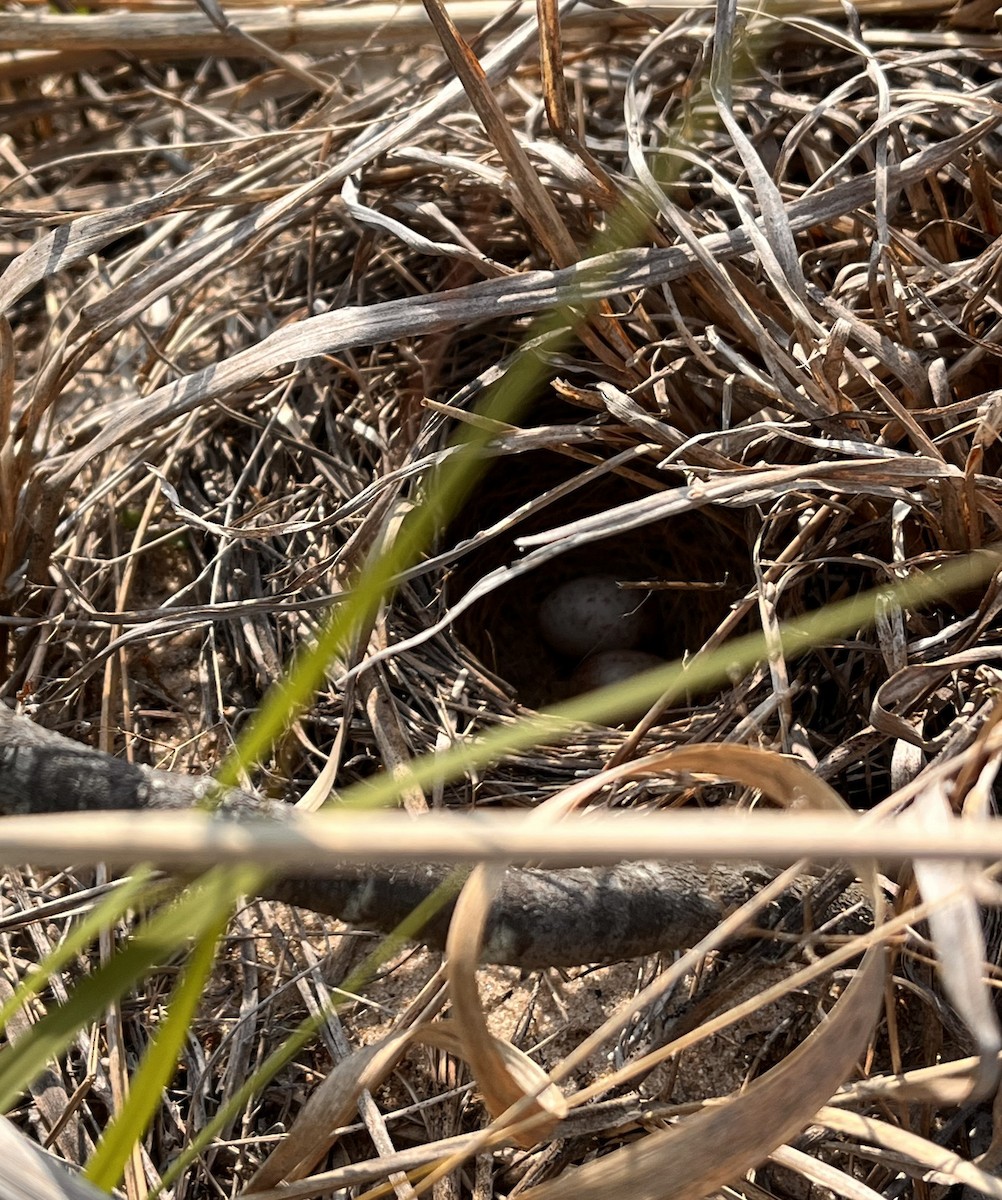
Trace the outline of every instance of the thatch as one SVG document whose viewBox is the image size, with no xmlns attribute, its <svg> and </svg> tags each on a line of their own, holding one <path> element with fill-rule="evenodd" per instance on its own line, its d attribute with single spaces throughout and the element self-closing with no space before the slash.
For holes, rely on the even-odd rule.
<svg viewBox="0 0 1002 1200">
<path fill-rule="evenodd" d="M 701 650 L 997 542 L 1002 532 L 999 432 L 1000 53 L 980 7 L 958 10 L 949 29 L 939 7 L 862 6 L 861 25 L 835 7 L 743 15 L 736 33 L 706 8 L 564 10 L 569 130 L 551 133 L 535 62 L 536 16 L 498 9 L 487 33 L 481 4 L 460 13 L 490 84 L 463 89 L 424 18 L 407 4 L 396 23 L 382 7 L 226 10 L 229 27 L 167 0 L 128 11 L 57 15 L 32 5 L 0 16 L 0 96 L 8 177 L 0 188 L 0 334 L 0 630 L 4 639 L 1 695 L 60 732 L 131 759 L 201 774 L 229 748 L 266 690 L 379 548 L 393 543 L 460 428 L 488 429 L 482 480 L 399 587 L 253 782 L 271 796 L 301 795 L 325 765 L 343 788 L 568 695 L 574 665 L 540 640 L 535 612 L 557 582 L 599 569 L 650 587 L 658 625 L 645 648 L 666 659 Z M 698 741 L 762 746 L 799 757 L 857 809 L 881 802 L 932 760 L 971 763 L 997 700 L 999 584 L 990 582 L 913 613 L 890 605 L 874 625 L 788 662 L 781 653 L 712 694 L 675 697 L 634 727 L 590 725 L 560 743 L 520 752 L 408 804 L 531 806 L 619 759 Z M 271 970 L 337 983 L 353 950 L 341 939 L 322 977 L 295 943 L 283 968 L 250 921 L 237 929 L 219 989 L 226 1021 L 271 1003 L 268 1018 L 221 1037 L 207 1010 L 186 1064 L 194 1095 L 168 1096 L 141 1167 L 149 1181 L 296 1015 Z M 242 1115 L 176 1196 L 245 1184 L 265 1152 L 253 1141 L 294 1116 L 308 1087 L 294 1072 Z M 21 1117 L 43 1131 L 93 1069 L 93 1094 L 54 1139 L 64 1157 L 85 1158 L 111 1102 L 88 1034 L 60 1067 Z M 571 1130 L 564 1150 L 500 1151 L 478 1178 L 453 1176 L 457 1191 L 515 1191 L 591 1154 L 592 1142 Z M 914 982 L 912 1007 L 875 1044 L 876 1069 L 924 1068 L 940 1002 Z M 668 779 L 622 781 L 607 799 L 615 805 L 721 804 L 732 793 Z M 480 402 L 524 361 L 528 342 L 546 365 L 544 384 L 516 411 L 482 413 Z M 888 1197 L 917 1166 L 870 1147 L 869 1187 Z M 59 932 L 59 915 L 6 941 L 10 962 L 33 960 Z M 608 1096 L 607 1144 L 632 1139 L 642 1101 Z M 450 1094 L 456 1110 L 437 1110 L 426 1140 L 476 1127 L 480 1115 Z M 12 875 L 21 903 L 57 902 L 36 878 Z M 747 1051 L 749 1071 L 787 1050 L 786 1035 Z M 939 1115 L 923 1131 L 956 1147 L 961 1134 Z M 809 1023 L 817 996 L 789 1019 L 791 1044 Z M 356 1183 L 408 1165 L 386 1156 Z M 671 1083 L 651 1094 L 673 1116 Z M 556 330 L 533 321 L 565 304 Z M 795 1187 L 781 1171 L 766 1184 L 779 1194 Z M 374 1157 L 353 1132 L 348 1155 Z"/>
</svg>

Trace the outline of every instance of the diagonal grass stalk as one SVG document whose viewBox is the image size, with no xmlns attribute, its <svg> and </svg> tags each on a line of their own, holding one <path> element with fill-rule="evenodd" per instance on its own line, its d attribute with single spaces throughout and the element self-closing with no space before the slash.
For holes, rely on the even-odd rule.
<svg viewBox="0 0 1002 1200">
<path fill-rule="evenodd" d="M 342 805 L 371 808 L 393 803 L 404 788 L 451 781 L 467 770 L 494 762 L 513 752 L 562 739 L 584 723 L 612 723 L 622 714 L 666 696 L 668 703 L 686 694 L 702 694 L 748 672 L 767 659 L 770 648 L 763 633 L 750 633 L 688 661 L 679 660 L 550 707 L 513 723 L 487 730 L 474 739 L 417 760 L 395 776 L 381 775 L 345 790 L 340 797 Z M 830 641 L 870 626 L 881 606 L 891 603 L 903 609 L 917 609 L 983 582 L 1002 566 L 1000 547 L 991 547 L 885 587 L 881 587 L 779 624 L 778 645 L 789 659 Z"/>
<path fill-rule="evenodd" d="M 111 1190 L 121 1178 L 134 1146 L 145 1130 L 160 1103 L 162 1091 L 172 1076 L 205 988 L 216 962 L 216 949 L 230 919 L 229 905 L 225 902 L 211 907 L 208 925 L 197 938 L 188 956 L 179 982 L 172 993 L 164 1020 L 159 1023 L 155 1035 L 129 1085 L 129 1101 L 120 1115 L 108 1125 L 84 1173 L 95 1185 Z"/>
</svg>

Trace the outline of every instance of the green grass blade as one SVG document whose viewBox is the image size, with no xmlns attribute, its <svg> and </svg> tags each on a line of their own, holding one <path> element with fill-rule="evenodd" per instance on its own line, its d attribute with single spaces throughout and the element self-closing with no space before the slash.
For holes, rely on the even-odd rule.
<svg viewBox="0 0 1002 1200">
<path fill-rule="evenodd" d="M 250 1099 L 256 1094 L 308 1045 L 330 1012 L 336 1012 L 346 1001 L 336 1000 L 316 1014 L 306 1018 L 278 1049 L 270 1054 L 261 1066 L 225 1103 L 185 1147 L 163 1175 L 160 1186 L 151 1193 L 148 1200 L 160 1194 L 174 1183 L 230 1121 L 236 1118 Z M 376 972 L 402 945 L 418 936 L 422 928 L 440 909 L 457 895 L 468 872 L 460 867 L 418 905 L 391 933 L 382 938 L 378 944 L 338 987 L 344 993 L 358 993 L 366 986 Z"/>
<path fill-rule="evenodd" d="M 79 982 L 65 1005 L 51 1008 L 29 1033 L 0 1054 L 0 1113 L 8 1109 L 47 1062 L 58 1057 L 80 1029 L 92 1021 L 157 964 L 163 962 L 214 927 L 221 906 L 228 906 L 234 897 L 261 884 L 262 871 L 244 868 L 214 872 L 200 880 L 179 900 L 146 922 L 131 941 L 107 964 Z"/>
<path fill-rule="evenodd" d="M 365 809 L 393 803 L 405 788 L 416 785 L 424 787 L 457 778 L 466 770 L 492 763 L 515 751 L 561 740 L 585 722 L 615 722 L 622 713 L 653 702 L 665 693 L 676 699 L 686 694 L 698 694 L 727 683 L 735 674 L 741 676 L 767 658 L 768 647 L 763 633 L 750 633 L 686 662 L 680 660 L 551 707 L 511 723 L 488 729 L 472 740 L 417 759 L 391 776 L 386 772 L 344 790 L 340 803 Z M 888 586 L 874 589 L 782 623 L 777 632 L 784 653 L 789 659 L 871 625 L 879 606 L 889 601 L 905 609 L 917 609 L 983 581 L 1000 567 L 998 548 L 990 548 Z"/>
<path fill-rule="evenodd" d="M 215 918 L 198 938 L 189 956 L 184 972 L 171 997 L 167 1014 L 131 1080 L 128 1098 L 115 1119 L 107 1128 L 84 1173 L 97 1186 L 110 1190 L 119 1183 L 134 1145 L 142 1138 L 160 1103 L 163 1090 L 173 1077 L 180 1053 L 206 984 L 215 964 L 216 948 L 229 921 L 231 910 L 227 895 L 221 893 L 214 905 Z"/>
<path fill-rule="evenodd" d="M 216 774 L 222 786 L 235 786 L 242 773 L 260 762 L 297 713 L 315 694 L 331 661 L 345 650 L 391 593 L 397 576 L 415 563 L 464 502 L 485 467 L 484 449 L 495 434 L 489 426 L 465 425 L 454 442 L 461 449 L 429 474 L 423 485 L 424 496 L 406 520 L 391 545 L 358 576 L 345 600 L 336 606 L 322 626 L 315 645 L 296 657 L 283 680 L 267 693 L 233 753 Z M 551 369 L 536 348 L 520 353 L 477 411 L 491 420 L 511 422 L 527 407 Z M 536 346 L 542 337 L 548 355 L 558 351 L 570 336 L 567 327 L 574 319 L 570 305 L 536 322 L 528 339 Z"/>
<path fill-rule="evenodd" d="M 151 882 L 152 871 L 148 868 L 136 868 L 131 876 L 109 894 L 85 917 L 76 923 L 70 932 L 18 986 L 9 1000 L 0 1007 L 0 1030 L 4 1029 L 11 1016 L 24 1006 L 26 1002 L 44 988 L 51 977 L 95 940 L 103 929 L 109 928 L 128 911 L 144 899 L 148 899 L 156 884 Z"/>
</svg>

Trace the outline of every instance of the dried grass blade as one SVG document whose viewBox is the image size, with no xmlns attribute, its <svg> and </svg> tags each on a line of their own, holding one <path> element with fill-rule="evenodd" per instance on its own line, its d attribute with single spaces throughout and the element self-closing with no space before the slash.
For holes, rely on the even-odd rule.
<svg viewBox="0 0 1002 1200">
<path fill-rule="evenodd" d="M 506 1047 L 489 1033 L 476 982 L 476 974 L 480 963 L 484 928 L 493 898 L 504 876 L 505 868 L 500 865 L 480 865 L 472 871 L 458 900 L 450 928 L 447 946 L 447 969 L 456 1028 L 462 1044 L 461 1054 L 469 1063 L 489 1111 L 495 1119 L 517 1104 L 518 1118 L 543 1117 L 545 1122 L 534 1124 L 531 1132 L 523 1135 L 515 1134 L 516 1141 L 528 1148 L 547 1135 L 566 1114 L 566 1104 L 560 1092 L 533 1063 L 533 1075 L 527 1076 L 521 1066 L 522 1055 L 512 1046 Z"/>
<path fill-rule="evenodd" d="M 353 1162 L 305 1177 L 303 1182 L 282 1184 L 255 1191 L 245 1190 L 240 1193 L 240 1200 L 310 1200 L 320 1194 L 335 1193 L 339 1190 L 385 1179 L 391 1175 L 404 1172 L 416 1173 L 451 1155 L 475 1154 L 481 1143 L 481 1134 L 474 1133 L 456 1135 L 373 1158 Z"/>
<path fill-rule="evenodd" d="M 781 1146 L 770 1156 L 770 1160 L 799 1174 L 811 1183 L 851 1200 L 886 1200 L 886 1198 L 861 1181 L 853 1178 L 830 1163 L 814 1157 L 792 1146 Z"/>
<path fill-rule="evenodd" d="M 476 986 L 476 972 L 480 962 L 485 926 L 492 900 L 503 879 L 506 868 L 503 864 L 480 864 L 472 870 L 459 896 L 450 926 L 446 950 L 450 996 L 458 1027 L 473 1065 L 474 1073 L 492 1116 L 496 1117 L 522 1098 L 522 1093 L 516 1090 L 491 1042 Z"/>
<path fill-rule="evenodd" d="M 354 143 L 349 152 L 337 160 L 336 165 L 220 231 L 214 223 L 184 244 L 183 250 L 139 273 L 132 282 L 132 292 L 115 293 L 87 308 L 87 319 L 98 326 L 135 317 L 161 296 L 170 293 L 194 278 L 202 278 L 221 261 L 232 260 L 253 237 L 273 236 L 300 217 L 304 205 L 319 195 L 331 193 L 342 181 L 381 154 L 395 148 L 454 107 L 463 94 L 462 85 L 456 80 L 398 121 L 380 124 L 374 133 Z M 536 23 L 531 20 L 507 37 L 485 57 L 483 67 L 487 80 L 500 78 L 511 70 L 535 35 Z M 57 268 L 57 257 L 53 253 L 50 235 L 13 262 L 0 280 L 0 310 L 11 302 L 2 283 L 29 256 L 45 270 L 27 283 L 28 288 Z M 101 218 L 84 218 L 56 232 L 55 246 L 72 239 L 69 230 Z M 236 362 L 240 354 L 207 369 L 209 375 Z M 147 219 L 138 215 L 138 206 L 130 206 L 129 213 L 136 209 L 137 224 Z M 207 372 L 198 372 L 186 382 L 198 379 Z M 577 0 L 561 0 L 562 5 L 572 6 Z M 78 250 L 71 261 L 77 260 L 84 255 Z M 222 169 L 221 179 L 228 179 L 228 172 Z M 387 332 L 383 340 L 390 340 L 394 334 Z M 99 245 L 110 239 L 105 234 Z"/>
<path fill-rule="evenodd" d="M 327 1152 L 336 1140 L 332 1132 L 349 1121 L 362 1092 L 377 1089 L 411 1045 L 426 1045 L 465 1059 L 467 1040 L 454 1021 L 438 1021 L 392 1033 L 371 1046 L 363 1047 L 339 1063 L 310 1097 L 293 1127 L 247 1184 L 246 1192 L 251 1193 L 306 1178 L 310 1170 Z M 563 1116 L 562 1096 L 538 1066 L 515 1048 L 492 1039 L 506 1071 L 521 1082 L 519 1095 L 534 1092 L 544 1095 L 544 1105 Z"/>
<path fill-rule="evenodd" d="M 906 1071 L 900 1074 L 886 1074 L 857 1081 L 841 1090 L 831 1103 L 838 1106 L 862 1105 L 872 1102 L 930 1103 L 946 1107 L 959 1107 L 970 1094 L 970 1078 L 978 1068 L 980 1060 L 977 1055 L 927 1067 Z"/>
<path fill-rule="evenodd" d="M 83 864 L 107 861 L 109 866 L 124 867 L 143 859 L 183 872 L 221 864 L 238 865 L 252 861 L 275 873 L 305 878 L 330 876 L 332 864 L 372 863 L 502 861 L 539 862 L 539 830 L 514 813 L 485 815 L 473 823 L 463 815 L 432 812 L 418 822 L 402 812 L 361 813 L 348 819 L 308 813 L 290 822 L 254 821 L 228 823 L 194 811 L 147 812 L 68 814 L 55 821 L 51 814 L 5 816 L 0 829 L 0 852 L 8 862 L 29 862 L 54 870 L 67 861 Z M 967 822 L 955 821 L 947 848 L 941 838 L 888 823 L 869 826 L 846 814 L 707 811 L 698 813 L 683 811 L 568 823 L 566 836 L 545 852 L 546 868 L 612 864 L 628 858 L 643 862 L 658 856 L 680 861 L 761 861 L 785 865 L 801 857 L 845 858 L 874 853 L 892 863 L 939 853 L 954 860 L 982 861 L 986 855 L 1002 858 L 1002 832 L 990 824 L 984 831 L 965 828 Z M 438 778 L 430 771 L 417 777 Z"/>
<path fill-rule="evenodd" d="M 275 51 L 328 52 L 381 36 L 396 47 L 429 40 L 428 18 L 417 4 L 375 3 L 319 8 L 300 4 L 262 8 L 227 6 L 229 20 L 223 25 L 193 11 L 138 11 L 77 13 L 0 12 L 0 51 L 19 51 L 18 58 L 33 51 L 78 54 L 91 68 L 101 51 L 122 52 L 148 58 L 223 55 L 235 57 L 272 58 L 288 69 L 288 64 L 273 58 Z M 505 15 L 512 6 L 502 0 L 458 0 L 449 7 L 456 24 L 469 35 L 480 33 L 486 24 Z M 638 18 L 618 5 L 600 13 L 586 8 L 574 15 L 573 25 L 589 30 L 635 26 Z M 526 0 L 514 6 L 516 20 L 531 19 L 535 6 Z M 36 53 L 38 74 L 48 73 L 50 60 Z M 313 88 L 317 83 L 309 74 L 303 81 Z"/>
<path fill-rule="evenodd" d="M 800 761 L 752 746 L 711 743 L 684 747 L 655 757 L 660 770 L 707 772 L 736 779 L 746 786 L 757 788 L 783 807 L 793 809 L 814 808 L 829 812 L 846 813 L 851 811 L 846 803 L 830 785 L 812 772 Z"/>
<path fill-rule="evenodd" d="M 53 1157 L 31 1142 L 6 1118 L 0 1118 L 0 1194 L 7 1200 L 107 1200 L 107 1193 L 96 1188 L 80 1177 L 69 1172 Z"/>
<path fill-rule="evenodd" d="M 22 493 L 23 481 L 18 466 L 22 456 L 14 454 L 15 432 L 12 421 L 15 378 L 14 353 L 14 341 L 11 327 L 6 317 L 0 314 L 0 597 L 7 591 L 14 568 L 15 537 L 19 500 Z M 29 429 L 22 444 L 33 445 L 36 430 Z M 5 630 L 0 639 L 5 640 L 7 635 Z"/>
<path fill-rule="evenodd" d="M 499 1041 L 490 1034 L 475 979 L 483 951 L 485 930 L 490 908 L 505 875 L 505 864 L 480 864 L 472 871 L 458 898 L 448 935 L 446 968 L 457 1027 L 463 1042 L 463 1055 L 470 1064 L 491 1115 L 496 1119 L 509 1112 L 513 1121 L 532 1120 L 529 1132 L 512 1134 L 517 1143 L 529 1147 L 550 1133 L 567 1112 L 567 1105 L 559 1089 L 531 1061 L 528 1075 L 521 1061 L 525 1057 L 514 1047 Z M 563 790 L 533 811 L 529 820 L 543 829 L 573 809 L 609 778 L 606 772 Z"/>
<path fill-rule="evenodd" d="M 986 395 L 979 406 L 977 416 L 977 427 L 971 442 L 964 466 L 963 496 L 966 510 L 967 526 L 971 533 L 972 547 L 981 542 L 977 535 L 979 528 L 977 517 L 980 506 L 976 479 L 983 466 L 985 451 L 997 440 L 1002 429 L 1002 391 L 993 391 Z"/>
<path fill-rule="evenodd" d="M 569 131 L 570 123 L 563 69 L 560 12 L 555 0 L 537 0 L 541 80 L 545 109 L 550 127 L 555 131 Z"/>
<path fill-rule="evenodd" d="M 780 622 L 777 603 L 779 594 L 778 584 L 763 579 L 763 574 L 760 569 L 757 587 L 759 613 L 780 726 L 781 749 L 785 754 L 792 751 L 791 737 L 793 726 L 793 715 L 791 703 L 790 671 L 783 649 L 779 626 Z"/>
<path fill-rule="evenodd" d="M 613 768 L 571 786 L 546 803 L 552 813 L 563 813 L 580 804 L 601 786 L 622 779 L 680 771 L 717 773 L 760 788 L 774 801 L 787 807 L 799 807 L 807 803 L 824 810 L 843 811 L 846 803 L 833 790 L 799 762 L 756 747 L 703 744 L 657 754 Z M 708 948 L 720 946 L 728 935 L 725 930 L 736 931 L 741 909 L 727 916 L 718 928 L 610 1017 L 551 1072 L 555 1082 L 564 1079 L 624 1027 L 634 1013 L 654 1002 L 690 970 Z M 621 1086 L 665 1059 L 672 1047 L 664 1047 L 628 1065 L 603 1082 L 602 1087 Z M 755 902 L 767 903 L 770 892 L 775 897 L 779 878 L 764 886 Z M 575 1106 L 584 1102 L 593 1089 L 586 1089 L 573 1097 Z M 728 1021 L 742 1019 L 741 1013 L 728 1014 Z M 738 1009 L 752 1011 L 750 1001 Z M 871 890 L 877 886 L 874 878 L 870 880 Z M 753 909 L 753 903 L 741 907 Z"/>
<path fill-rule="evenodd" d="M 972 1082 L 971 1100 L 986 1097 L 996 1090 L 1000 1075 L 998 1055 L 1002 1047 L 1002 1034 L 988 988 L 981 975 L 987 953 L 976 889 L 977 865 L 970 863 L 951 863 L 931 858 L 919 858 L 914 862 L 913 869 L 923 900 L 931 905 L 928 923 L 939 963 L 943 986 L 951 1003 L 974 1037 L 981 1059 L 978 1071 Z M 944 781 L 938 780 L 917 794 L 909 810 L 898 820 L 916 824 L 931 834 L 940 831 L 947 837 L 954 820 Z"/>
<path fill-rule="evenodd" d="M 936 1172 L 939 1182 L 951 1185 L 965 1185 L 995 1200 L 1002 1200 L 1002 1180 L 981 1170 L 972 1163 L 959 1158 L 956 1153 L 946 1149 L 925 1138 L 877 1119 L 825 1106 L 816 1115 L 815 1120 L 830 1129 L 867 1143 L 882 1147 L 913 1162 L 916 1168 L 916 1175 L 921 1177 L 928 1171 Z"/>
<path fill-rule="evenodd" d="M 171 419 L 222 396 L 235 397 L 269 370 L 315 355 L 448 329 L 456 325 L 541 311 L 562 303 L 607 297 L 685 277 L 697 263 L 688 247 L 663 250 L 624 251 L 581 262 L 577 268 L 561 272 L 532 271 L 510 279 L 490 280 L 454 289 L 450 293 L 397 300 L 312 317 L 277 331 L 257 344 L 144 396 L 131 398 L 103 410 L 99 431 L 84 449 L 55 461 L 51 484 L 56 490 L 69 486 L 102 452 L 158 428 Z M 872 199 L 872 177 L 865 176 L 790 206 L 790 226 L 797 232 L 849 212 Z M 890 186 L 902 186 L 937 169 L 1002 122 L 1002 116 L 992 116 L 959 136 L 920 151 L 890 171 Z M 286 198 L 295 208 L 337 176 L 339 180 L 399 139 L 382 132 L 324 177 Z M 752 246 L 746 230 L 701 238 L 704 250 L 720 260 L 745 253 Z M 450 104 L 448 87 L 434 102 L 405 121 L 409 131 L 439 116 Z M 499 69 L 521 50 L 522 40 L 514 35 L 488 57 L 493 69 Z M 19 265 L 38 249 L 34 247 L 12 263 L 0 281 L 0 309 L 11 300 L 3 282 L 22 278 Z M 261 222 L 247 219 L 224 247 L 234 253 Z M 39 268 L 51 265 L 52 245 L 37 257 Z M 25 283 L 25 290 L 50 272 L 42 269 Z M 156 298 L 152 293 L 139 302 L 145 307 Z M 100 245 L 114 234 L 105 227 Z"/>
<path fill-rule="evenodd" d="M 228 172 L 224 167 L 212 166 L 186 177 L 162 192 L 124 207 L 78 218 L 49 232 L 12 261 L 0 277 L 0 312 L 6 311 L 40 281 L 79 262 L 109 243 L 167 213 L 179 209 L 186 201 L 228 179 Z"/>
<path fill-rule="evenodd" d="M 219 31 L 245 41 L 254 53 L 264 57 L 311 89 L 324 95 L 328 86 L 327 82 L 305 69 L 266 41 L 245 30 L 240 23 L 230 19 L 216 0 L 194 0 L 197 5 Z"/>
<path fill-rule="evenodd" d="M 246 35 L 275 49 L 326 52 L 384 35 L 397 47 L 428 39 L 427 21 L 415 4 L 374 3 L 318 8 L 299 3 L 264 7 L 228 6 L 231 26 L 227 31 L 191 10 L 143 11 L 137 8 L 81 14 L 67 12 L 7 11 L 0 13 L 0 50 L 17 52 L 10 65 L 16 66 L 33 51 L 63 51 L 76 55 L 68 59 L 43 58 L 37 52 L 29 61 L 38 75 L 100 64 L 102 51 L 121 52 L 150 58 L 221 55 L 261 57 L 262 53 Z M 664 0 L 652 5 L 641 0 L 603 0 L 576 11 L 566 25 L 590 38 L 599 33 L 635 29 L 639 20 L 651 19 L 657 24 L 686 12 L 702 11 L 711 16 L 712 2 L 684 3 Z M 457 26 L 472 36 L 508 9 L 505 0 L 456 0 L 449 6 Z M 770 12 L 842 17 L 843 10 L 838 0 L 812 0 L 808 3 L 772 4 Z M 899 11 L 899 0 L 861 0 L 858 8 L 864 15 Z M 949 7 L 951 0 L 916 0 L 909 12 L 939 14 Z M 957 42 L 958 34 L 940 29 L 929 35 L 939 47 Z M 525 1 L 515 10 L 518 18 L 528 17 L 533 5 Z M 241 37 L 231 28 L 235 22 L 245 34 Z M 911 32 L 912 38 L 922 38 L 922 32 Z"/>
<path fill-rule="evenodd" d="M 292 1127 L 247 1183 L 246 1191 L 255 1192 L 304 1177 L 325 1154 L 333 1143 L 332 1131 L 345 1124 L 350 1120 L 362 1091 L 375 1089 L 395 1066 L 415 1038 L 416 1030 L 411 1028 L 389 1035 L 375 1044 L 357 1049 L 351 1057 L 341 1060 L 313 1092 Z"/>
<path fill-rule="evenodd" d="M 423 0 L 425 8 L 445 51 L 486 131 L 511 175 L 520 199 L 520 207 L 549 256 L 559 267 L 568 266 L 578 259 L 578 251 L 552 199 L 516 138 L 492 91 L 479 61 L 463 38 L 440 0 Z"/>
<path fill-rule="evenodd" d="M 974 649 L 962 651 L 933 662 L 911 664 L 903 667 L 888 678 L 876 691 L 868 717 L 875 728 L 928 752 L 936 752 L 942 738 L 929 739 L 905 720 L 902 714 L 914 711 L 920 700 L 950 674 L 958 670 L 1002 657 L 1002 644 L 980 646 Z"/>
<path fill-rule="evenodd" d="M 710 74 L 710 89 L 720 117 L 740 156 L 758 200 L 765 231 L 764 235 L 755 222 L 745 223 L 753 237 L 763 266 L 778 291 L 802 324 L 811 329 L 818 328 L 806 305 L 807 288 L 785 206 L 778 188 L 734 114 L 732 106 L 732 74 L 735 63 L 735 24 L 738 6 L 735 0 L 716 0 L 713 50 Z"/>
<path fill-rule="evenodd" d="M 798 465 L 707 474 L 703 481 L 647 496 L 539 533 L 518 537 L 515 544 L 522 548 L 559 544 L 569 548 L 633 529 L 703 505 L 732 503 L 741 508 L 793 491 L 810 490 L 830 495 L 833 491 L 872 495 L 877 494 L 908 501 L 907 487 L 918 486 L 931 479 L 959 479 L 960 471 L 939 461 L 910 457 L 906 459 L 852 459 L 829 462 L 810 462 Z M 992 487 L 988 478 L 980 477 L 986 488 Z"/>
<path fill-rule="evenodd" d="M 789 807 L 807 804 L 826 810 L 845 811 L 846 805 L 835 792 L 800 763 L 752 746 L 698 745 L 659 754 L 603 772 L 567 787 L 536 810 L 530 820 L 548 822 L 575 809 L 597 790 L 619 779 L 656 775 L 675 770 L 721 774 L 761 788 L 775 801 Z M 473 872 L 458 902 L 450 931 L 448 969 L 453 1000 L 466 1044 L 464 1055 L 472 1063 L 494 1116 L 519 1099 L 519 1081 L 508 1078 L 487 1029 L 474 981 L 482 947 L 482 932 L 488 909 L 503 876 L 502 866 L 480 867 Z M 595 1052 L 622 1027 L 636 1009 L 633 1002 L 623 1007 L 554 1070 L 554 1079 L 564 1078 L 583 1058 Z M 649 1004 L 660 994 L 657 980 L 636 1001 Z M 528 1096 L 518 1105 L 517 1116 L 538 1115 Z M 528 1137 L 539 1137 L 539 1122 L 535 1122 Z M 684 965 L 678 963 L 669 974 L 678 977 Z M 870 888 L 876 892 L 876 879 L 870 878 Z M 486 1078 L 493 1094 L 483 1085 Z"/>
</svg>

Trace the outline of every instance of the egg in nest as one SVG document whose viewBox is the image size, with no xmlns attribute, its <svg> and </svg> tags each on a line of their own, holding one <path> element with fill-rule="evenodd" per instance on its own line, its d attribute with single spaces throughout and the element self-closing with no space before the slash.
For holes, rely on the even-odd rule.
<svg viewBox="0 0 1002 1200">
<path fill-rule="evenodd" d="M 550 647 L 562 655 L 581 659 L 600 651 L 631 650 L 651 635 L 653 616 L 649 592 L 620 588 L 614 576 L 596 573 L 569 580 L 555 588 L 541 603 L 538 616 L 540 632 Z"/>
</svg>

